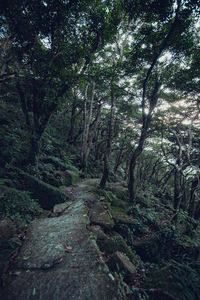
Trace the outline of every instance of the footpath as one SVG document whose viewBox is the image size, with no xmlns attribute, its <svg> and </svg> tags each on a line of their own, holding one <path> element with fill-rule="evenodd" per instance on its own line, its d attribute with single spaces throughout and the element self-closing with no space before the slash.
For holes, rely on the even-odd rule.
<svg viewBox="0 0 200 300">
<path fill-rule="evenodd" d="M 47 218 L 34 220 L 30 225 L 24 243 L 16 260 L 13 273 L 16 274 L 6 290 L 0 298 L 6 300 L 92 300 L 117 300 L 117 288 L 115 282 L 106 265 L 102 263 L 101 253 L 97 246 L 93 234 L 89 231 L 88 204 L 96 201 L 95 194 L 91 192 L 91 187 L 95 184 L 95 180 L 89 180 L 81 183 L 74 187 L 68 188 L 65 191 L 74 195 L 72 201 L 56 205 L 52 216 Z"/>
</svg>

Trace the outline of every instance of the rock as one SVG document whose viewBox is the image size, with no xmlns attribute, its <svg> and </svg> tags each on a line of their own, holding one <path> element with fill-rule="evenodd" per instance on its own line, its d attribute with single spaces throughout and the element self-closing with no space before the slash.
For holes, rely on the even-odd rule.
<svg viewBox="0 0 200 300">
<path fill-rule="evenodd" d="M 55 205 L 53 209 L 53 213 L 58 214 L 59 214 L 63 213 L 66 209 L 70 207 L 70 206 L 73 202 L 72 201 L 68 201 L 68 202 L 57 204 Z"/>
<path fill-rule="evenodd" d="M 90 225 L 90 230 L 94 235 L 96 239 L 106 239 L 107 237 L 107 236 L 99 225 L 92 225 L 91 227 Z"/>
<path fill-rule="evenodd" d="M 91 208 L 89 213 L 90 217 L 91 224 L 99 225 L 105 229 L 112 229 L 114 226 L 114 222 L 110 215 L 109 211 L 104 203 L 100 203 L 96 202 Z"/>
<path fill-rule="evenodd" d="M 97 244 L 102 252 L 106 252 L 108 254 L 112 254 L 116 252 L 117 251 L 119 251 L 125 254 L 135 266 L 140 264 L 140 258 L 133 253 L 130 248 L 126 243 L 124 239 L 118 234 L 113 235 L 112 237 L 108 237 L 107 235 L 103 234 L 102 234 L 98 236 L 97 240 Z"/>
<path fill-rule="evenodd" d="M 153 262 L 158 262 L 159 258 L 160 258 L 159 251 L 159 245 L 157 241 L 157 237 L 156 234 L 151 235 L 153 236 L 139 240 L 133 242 L 133 245 L 134 249 L 144 262 L 148 262 L 146 261 Z"/>
<path fill-rule="evenodd" d="M 1 246 L 11 238 L 16 232 L 16 228 L 14 224 L 11 220 L 7 218 L 4 218 L 0 220 L 0 246 Z"/>
<path fill-rule="evenodd" d="M 110 190 L 111 190 L 111 191 L 117 198 L 126 202 L 128 201 L 128 190 L 126 186 L 125 188 L 126 184 L 125 182 L 125 186 L 121 183 L 112 183 L 108 185 Z"/>
<path fill-rule="evenodd" d="M 58 189 L 52 186 L 25 172 L 15 167 L 11 166 L 10 165 L 9 170 L 14 172 L 9 172 L 9 176 L 11 176 L 11 173 L 15 172 L 15 176 L 17 176 L 17 177 L 22 184 L 22 185 L 18 187 L 21 190 L 27 190 L 31 192 L 33 200 L 34 199 L 38 199 L 39 204 L 40 204 L 43 209 L 47 209 L 49 210 L 53 208 L 55 204 L 64 202 L 67 200 L 67 196 L 62 192 Z"/>
<path fill-rule="evenodd" d="M 137 220 L 133 219 L 133 218 L 125 213 L 126 212 L 115 210 L 116 209 L 112 209 L 111 213 L 113 218 L 116 223 L 124 224 L 137 225 Z"/>
<path fill-rule="evenodd" d="M 116 207 L 121 208 L 124 210 L 128 208 L 129 205 L 128 202 L 122 200 L 116 199 L 112 201 L 112 207 Z"/>
<path fill-rule="evenodd" d="M 63 185 L 67 186 L 74 185 L 80 182 L 80 180 L 78 172 L 70 170 L 66 170 L 66 171 L 62 173 L 62 179 Z"/>
<path fill-rule="evenodd" d="M 109 260 L 108 264 L 111 270 L 115 271 L 118 270 L 123 271 L 125 274 L 124 280 L 127 282 L 129 282 L 133 280 L 136 273 L 136 268 L 131 262 L 127 256 L 126 256 L 122 253 L 118 251 L 116 251 L 113 255 L 111 259 Z"/>
<path fill-rule="evenodd" d="M 66 214 L 58 217 L 32 221 L 28 231 L 25 242 L 20 251 L 13 273 L 20 272 L 20 276 L 14 276 L 12 282 L 5 288 L 1 299 L 8 300 L 22 300 L 33 299 L 42 300 L 46 299 L 57 300 L 64 300 L 68 299 L 73 300 L 101 300 L 105 299 L 118 300 L 117 286 L 104 264 L 101 262 L 98 248 L 90 233 L 87 229 L 88 221 L 88 210 L 81 199 L 75 200 L 69 208 Z"/>
</svg>

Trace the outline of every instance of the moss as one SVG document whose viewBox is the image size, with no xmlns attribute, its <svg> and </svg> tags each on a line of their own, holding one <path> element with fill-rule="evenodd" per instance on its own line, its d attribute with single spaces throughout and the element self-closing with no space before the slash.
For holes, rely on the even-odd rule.
<svg viewBox="0 0 200 300">
<path fill-rule="evenodd" d="M 115 234 L 115 235 L 111 237 L 105 236 L 101 236 L 101 237 L 97 239 L 97 243 L 101 251 L 111 254 L 116 253 L 114 252 L 119 251 L 125 254 L 130 260 L 134 265 L 138 265 L 140 262 L 139 258 L 134 254 L 128 246 L 125 241 L 119 234 Z"/>
<path fill-rule="evenodd" d="M 98 225 L 99 225 L 105 229 L 106 230 L 111 230 L 114 226 L 114 222 L 109 212 L 107 203 L 105 202 L 95 202 L 91 207 L 89 212 L 91 224 Z"/>
<path fill-rule="evenodd" d="M 137 221 L 130 216 L 127 215 L 123 210 L 118 208 L 116 209 L 117 208 L 112 208 L 112 209 L 111 213 L 114 220 L 117 224 L 129 224 L 133 225 L 135 224 L 136 226 L 137 222 Z"/>
<path fill-rule="evenodd" d="M 62 175 L 63 179 L 62 180 L 64 185 L 67 186 L 73 185 L 79 183 L 80 180 L 78 172 L 73 171 L 69 170 L 66 170 Z"/>
<path fill-rule="evenodd" d="M 19 189 L 23 190 L 30 191 L 33 199 L 38 199 L 39 204 L 40 204 L 43 209 L 52 209 L 55 204 L 65 202 L 67 198 L 65 194 L 58 189 L 50 185 L 45 183 L 37 178 L 19 169 L 14 167 L 10 167 L 9 172 L 10 170 L 9 175 L 15 179 L 17 176 L 17 181 L 20 182 Z"/>
<path fill-rule="evenodd" d="M 114 193 L 115 197 L 115 198 L 119 199 L 125 202 L 127 202 L 129 196 L 128 195 L 128 189 L 121 185 L 117 186 L 112 186 L 109 188 L 113 195 Z"/>
<path fill-rule="evenodd" d="M 112 203 L 112 206 L 115 207 L 122 208 L 123 209 L 127 209 L 128 207 L 128 203 L 122 200 L 114 199 Z"/>
<path fill-rule="evenodd" d="M 107 201 L 107 202 L 111 203 L 115 200 L 117 200 L 116 196 L 110 191 L 108 190 L 102 189 L 95 187 L 92 190 L 93 192 L 97 194 L 105 200 L 103 201 Z"/>
<path fill-rule="evenodd" d="M 38 179 L 33 176 L 24 173 L 25 184 L 27 189 L 32 193 L 33 198 L 39 199 L 39 203 L 43 209 L 52 209 L 55 204 L 64 202 L 66 199 L 66 195 L 59 190 L 60 189 L 55 188 L 50 185 L 45 183 Z"/>
</svg>

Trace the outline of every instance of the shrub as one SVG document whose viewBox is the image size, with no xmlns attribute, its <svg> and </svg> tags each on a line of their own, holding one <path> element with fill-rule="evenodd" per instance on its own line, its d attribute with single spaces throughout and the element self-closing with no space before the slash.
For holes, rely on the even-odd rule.
<svg viewBox="0 0 200 300">
<path fill-rule="evenodd" d="M 31 221 L 35 215 L 39 214 L 42 210 L 36 200 L 32 199 L 31 200 L 30 193 L 24 191 L 20 191 L 16 189 L 12 188 L 4 188 L 4 191 L 2 188 L 1 192 L 2 191 L 0 199 L 0 217 L 7 217 L 11 219 L 11 220 L 15 220 L 20 221 L 20 223 L 24 224 Z"/>
</svg>

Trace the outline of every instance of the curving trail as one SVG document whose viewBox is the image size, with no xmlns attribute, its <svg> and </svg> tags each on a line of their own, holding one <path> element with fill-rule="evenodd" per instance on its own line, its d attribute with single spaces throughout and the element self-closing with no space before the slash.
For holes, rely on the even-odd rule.
<svg viewBox="0 0 200 300">
<path fill-rule="evenodd" d="M 17 272 L 13 280 L 5 291 L 1 298 L 5 300 L 78 300 L 117 300 L 117 288 L 106 266 L 101 261 L 100 253 L 96 245 L 95 240 L 91 232 L 87 229 L 89 221 L 88 216 L 88 208 L 86 203 L 96 201 L 95 195 L 90 190 L 91 186 L 95 184 L 96 180 L 89 180 L 79 184 L 74 187 L 66 189 L 66 193 L 73 193 L 73 201 L 63 209 L 61 205 L 60 216 L 34 220 L 29 227 L 27 235 L 16 262 L 13 272 Z M 55 208 L 55 211 L 59 211 L 59 205 Z"/>
</svg>

